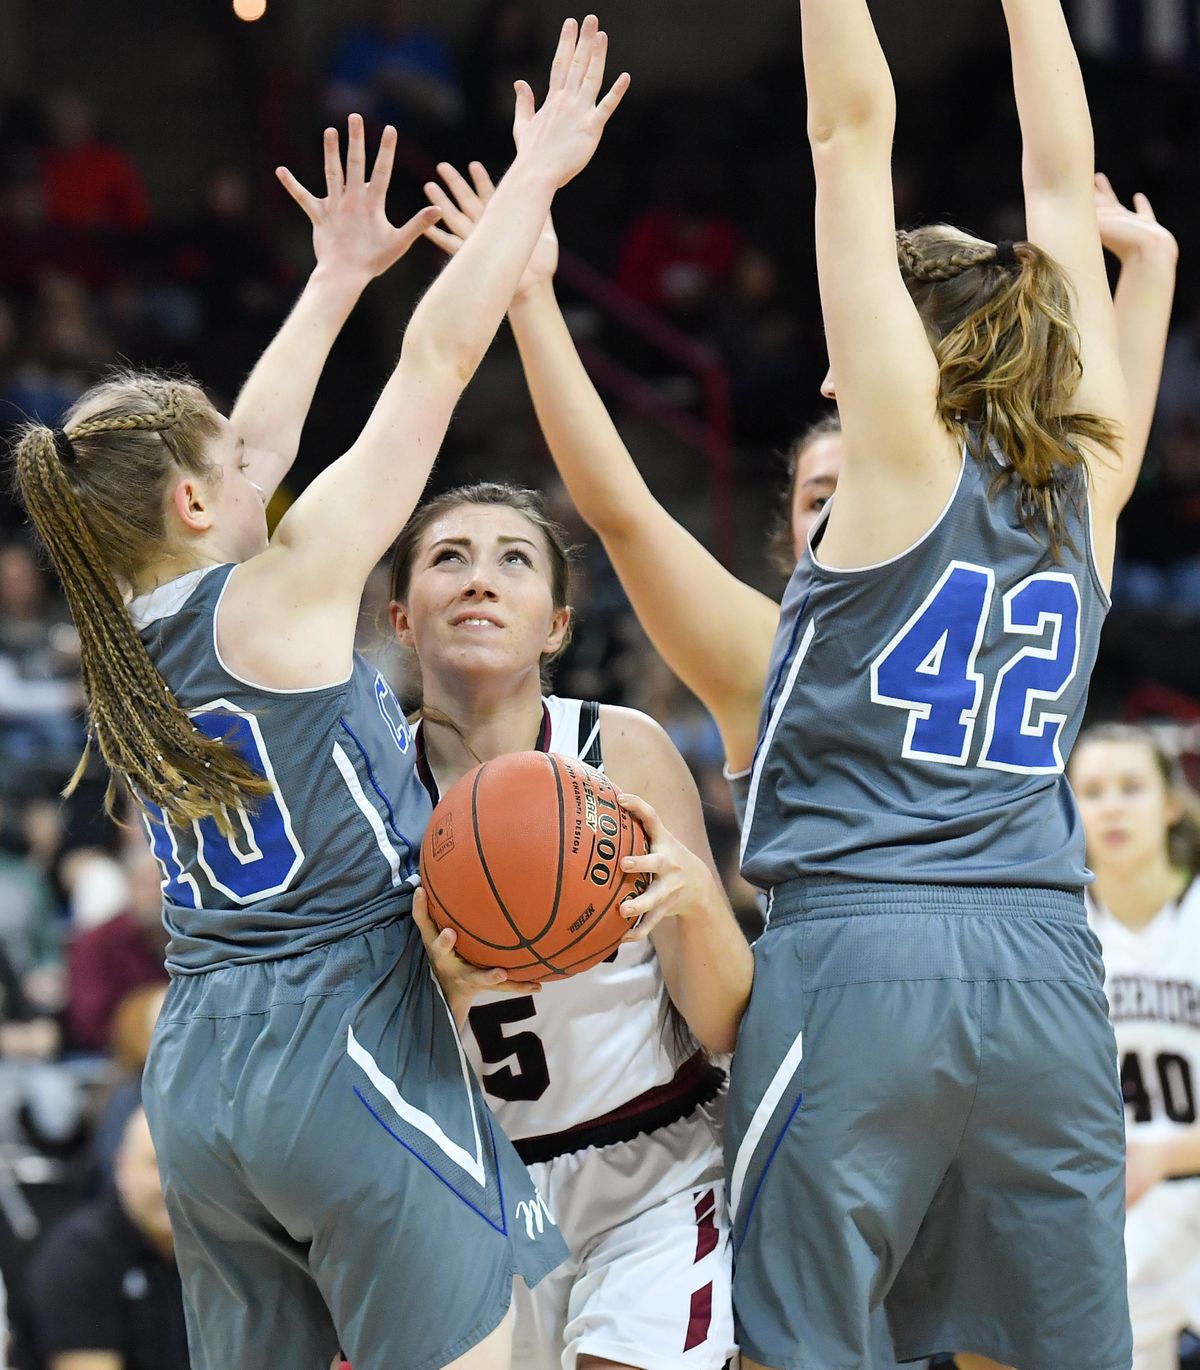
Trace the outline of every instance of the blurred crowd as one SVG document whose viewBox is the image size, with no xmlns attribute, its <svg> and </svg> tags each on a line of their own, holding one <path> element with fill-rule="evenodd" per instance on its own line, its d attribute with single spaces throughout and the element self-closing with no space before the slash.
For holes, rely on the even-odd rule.
<svg viewBox="0 0 1200 1370">
<path fill-rule="evenodd" d="M 129 1369 L 186 1365 L 170 1251 L 137 1084 L 164 981 L 158 869 L 135 822 L 120 827 L 102 816 L 105 774 L 94 756 L 72 801 L 58 798 L 84 747 L 77 635 L 9 500 L 0 503 L 0 1271 L 8 1283 L 14 1366 L 48 1366 L 78 1332 L 53 1311 L 71 1287 L 87 1317 L 116 1339 Z M 103 368 L 116 361 L 187 368 L 227 404 L 290 305 L 304 267 L 275 230 L 267 168 L 243 166 L 231 148 L 215 148 L 191 203 L 157 203 L 134 152 L 106 136 L 103 112 L 67 87 L 0 99 L 0 436 L 29 417 L 53 424 Z M 784 52 L 725 91 L 676 90 L 628 101 L 598 171 L 567 199 L 559 227 L 565 246 L 609 278 L 610 288 L 716 353 L 729 380 L 737 500 L 768 510 L 788 439 L 823 410 L 817 390 L 825 365 L 811 241 L 811 188 L 798 52 Z M 1170 714 L 1186 724 L 1200 720 L 1200 276 L 1200 206 L 1185 174 L 1200 147 L 1197 59 L 1189 47 L 1131 43 L 1092 24 L 1085 37 L 1100 162 L 1124 194 L 1143 189 L 1182 244 L 1181 289 L 1146 475 L 1125 520 L 1112 623 L 1095 681 L 1094 707 L 1108 715 Z M 297 84 L 297 127 L 361 110 L 371 127 L 396 122 L 409 175 L 396 177 L 409 211 L 435 158 L 480 159 L 499 171 L 508 159 L 512 78 L 541 70 L 548 40 L 526 0 L 482 0 L 475 28 L 458 44 L 412 22 L 399 0 L 382 0 L 372 21 L 341 34 L 328 67 Z M 542 482 L 581 547 L 574 600 L 580 629 L 555 682 L 560 693 L 634 705 L 662 721 L 695 770 L 736 905 L 752 927 L 755 902 L 735 874 L 734 827 L 714 724 L 650 651 L 604 558 L 564 502 L 527 416 L 471 426 L 468 440 L 451 441 L 439 481 L 504 472 L 504 453 L 522 450 L 517 475 Z M 952 216 L 985 236 L 1020 237 L 1017 141 L 1004 49 L 986 32 L 944 89 L 971 88 L 972 100 L 954 108 L 902 93 L 895 191 L 903 223 Z M 333 451 L 320 446 L 366 409 L 397 342 L 368 312 L 318 399 L 296 477 L 301 485 Z M 705 417 L 696 375 L 581 300 L 572 314 L 592 344 L 636 374 L 677 411 Z M 406 693 L 408 666 L 386 634 L 386 580 L 381 574 L 364 603 L 360 644 Z M 737 566 L 761 585 L 772 585 L 764 514 L 738 528 Z M 641 423 L 634 454 L 668 482 L 679 452 Z"/>
</svg>

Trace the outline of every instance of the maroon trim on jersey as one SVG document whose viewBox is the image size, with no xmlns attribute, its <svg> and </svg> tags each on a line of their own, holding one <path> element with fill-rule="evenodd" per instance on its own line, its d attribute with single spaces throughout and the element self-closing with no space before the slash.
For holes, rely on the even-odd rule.
<svg viewBox="0 0 1200 1370">
<path fill-rule="evenodd" d="M 416 741 L 415 762 L 418 777 L 429 794 L 435 808 L 440 801 L 440 791 L 428 760 L 424 742 L 424 720 L 418 720 L 418 725 L 413 729 Z M 549 752 L 552 729 L 549 711 L 543 701 L 542 719 L 537 740 L 533 749 L 542 752 Z"/>
<path fill-rule="evenodd" d="M 697 1243 L 694 1263 L 698 1263 L 713 1251 L 718 1244 L 719 1236 L 715 1221 L 716 1201 L 714 1189 L 709 1189 L 697 1199 L 695 1207 L 697 1230 Z"/>
<path fill-rule="evenodd" d="M 725 1071 L 710 1062 L 701 1049 L 683 1063 L 670 1082 L 653 1088 L 602 1116 L 558 1133 L 514 1140 L 515 1149 L 526 1164 L 546 1161 L 591 1147 L 604 1147 L 656 1131 L 689 1115 L 697 1108 L 715 1098 L 725 1081 Z"/>
<path fill-rule="evenodd" d="M 688 1327 L 683 1349 L 686 1352 L 703 1343 L 707 1338 L 711 1326 L 712 1314 L 713 1283 L 710 1281 L 693 1293 L 691 1297 Z"/>
</svg>

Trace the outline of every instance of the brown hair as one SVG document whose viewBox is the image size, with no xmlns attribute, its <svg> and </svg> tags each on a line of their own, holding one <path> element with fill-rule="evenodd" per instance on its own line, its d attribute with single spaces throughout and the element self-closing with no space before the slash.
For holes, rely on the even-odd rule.
<svg viewBox="0 0 1200 1370">
<path fill-rule="evenodd" d="M 1044 532 L 1056 558 L 1062 545 L 1062 507 L 1070 470 L 1086 463 L 1085 447 L 1115 450 L 1120 430 L 1111 420 L 1089 413 L 1069 412 L 1082 375 L 1080 344 L 1072 316 L 1071 287 L 1064 270 L 1033 243 L 995 245 L 968 237 L 947 225 L 938 225 L 896 235 L 901 274 L 930 336 L 939 366 L 938 412 L 943 421 L 983 461 L 994 443 L 1009 463 L 997 476 L 992 489 L 1017 481 L 1021 523 L 1032 533 Z"/>
<path fill-rule="evenodd" d="M 1141 746 L 1149 751 L 1165 787 L 1179 801 L 1181 817 L 1168 830 L 1168 849 L 1171 862 L 1193 874 L 1200 873 L 1200 800 L 1186 779 L 1179 761 L 1169 753 L 1157 732 L 1152 727 L 1123 723 L 1107 723 L 1092 726 L 1081 733 L 1073 750 L 1073 756 L 1077 756 L 1085 745 L 1096 741 Z"/>
<path fill-rule="evenodd" d="M 811 447 L 824 438 L 843 433 L 840 417 L 835 411 L 812 423 L 794 439 L 784 456 L 786 472 L 786 488 L 768 539 L 767 552 L 771 564 L 783 574 L 790 576 L 796 564 L 792 518 L 799 480 L 799 467 L 804 456 Z"/>
<path fill-rule="evenodd" d="M 574 550 L 569 544 L 565 530 L 547 514 L 542 496 L 534 490 L 500 482 L 479 482 L 446 491 L 420 505 L 402 531 L 394 547 L 390 575 L 390 599 L 403 603 L 407 596 L 417 551 L 428 528 L 439 518 L 451 510 L 469 505 L 494 506 L 512 509 L 523 516 L 540 531 L 549 556 L 551 568 L 550 589 L 555 610 L 568 608 Z M 571 636 L 570 625 L 561 645 L 553 657 L 544 658 L 542 668 L 543 687 L 548 686 L 548 667 L 566 648 Z M 452 720 L 426 713 L 430 719 L 454 727 Z"/>
<path fill-rule="evenodd" d="M 63 793 L 71 794 L 84 774 L 93 741 L 112 770 L 105 806 L 112 813 L 118 773 L 128 780 L 139 807 L 155 804 L 177 825 L 212 815 L 225 830 L 231 823 L 225 808 L 269 792 L 270 784 L 221 741 L 211 740 L 194 727 L 152 662 L 125 606 L 124 592 L 130 591 L 141 569 L 169 549 L 165 508 L 170 481 L 184 471 L 212 479 L 220 469 L 205 457 L 205 444 L 219 432 L 212 405 L 194 383 L 152 373 L 116 372 L 86 392 L 65 416 L 61 431 L 30 423 L 18 433 L 12 453 L 18 492 L 58 575 L 80 636 L 82 673 L 88 701 L 88 740 L 83 754 Z"/>
</svg>

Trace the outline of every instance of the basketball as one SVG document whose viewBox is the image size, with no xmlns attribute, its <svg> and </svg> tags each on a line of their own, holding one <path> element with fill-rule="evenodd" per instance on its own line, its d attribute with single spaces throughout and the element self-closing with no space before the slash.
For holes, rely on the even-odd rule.
<svg viewBox="0 0 1200 1370">
<path fill-rule="evenodd" d="M 646 889 L 647 876 L 622 873 L 624 858 L 645 853 L 649 846 L 641 823 L 619 807 L 616 790 L 606 777 L 575 759 L 531 750 L 498 757 L 464 775 L 446 792 L 429 822 L 421 847 L 421 876 L 430 915 L 439 928 L 453 927 L 459 935 L 455 950 L 474 965 L 503 968 L 516 980 L 558 979 L 586 970 L 613 954 L 633 925 L 620 913 L 621 900 Z"/>
</svg>

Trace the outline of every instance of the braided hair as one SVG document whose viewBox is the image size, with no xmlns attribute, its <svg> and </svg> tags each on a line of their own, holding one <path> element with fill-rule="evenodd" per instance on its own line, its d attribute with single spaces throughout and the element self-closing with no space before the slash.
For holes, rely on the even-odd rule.
<svg viewBox="0 0 1200 1370">
<path fill-rule="evenodd" d="M 1019 516 L 1029 532 L 1045 534 L 1056 558 L 1062 547 L 1062 512 L 1073 468 L 1085 465 L 1087 449 L 1115 452 L 1120 432 L 1111 419 L 1070 410 L 1082 375 L 1080 344 L 1072 316 L 1070 283 L 1064 271 L 1045 253 L 1030 242 L 993 244 L 972 238 L 944 225 L 897 233 L 897 251 L 901 274 L 928 331 L 939 366 L 938 413 L 981 461 L 994 445 L 1009 462 L 996 476 L 993 489 L 1017 482 Z"/>
<path fill-rule="evenodd" d="M 72 794 L 84 775 L 94 743 L 111 769 L 105 808 L 113 813 L 119 775 L 128 781 L 138 806 L 153 816 L 153 805 L 179 826 L 211 815 L 226 833 L 232 829 L 228 811 L 270 791 L 269 783 L 223 742 L 197 730 L 150 659 L 124 601 L 141 569 L 169 549 L 165 510 L 171 479 L 183 471 L 213 479 L 221 470 L 205 456 L 205 444 L 219 433 L 215 410 L 195 384 L 150 373 L 118 372 L 86 392 L 67 415 L 60 430 L 32 422 L 15 439 L 13 454 L 17 490 L 59 577 L 80 636 L 82 674 L 88 702 L 88 744 L 63 793 Z"/>
</svg>

